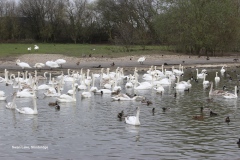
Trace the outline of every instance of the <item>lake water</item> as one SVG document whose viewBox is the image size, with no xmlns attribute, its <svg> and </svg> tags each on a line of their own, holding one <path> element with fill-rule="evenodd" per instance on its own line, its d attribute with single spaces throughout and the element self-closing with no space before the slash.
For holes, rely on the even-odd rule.
<svg viewBox="0 0 240 160">
<path fill-rule="evenodd" d="M 112 101 L 111 95 L 94 95 L 90 98 L 81 98 L 81 91 L 77 91 L 77 103 L 72 103 L 60 104 L 62 108 L 58 111 L 53 107 L 48 106 L 48 102 L 53 102 L 57 99 L 54 97 L 43 98 L 43 91 L 37 91 L 38 98 L 37 101 L 38 111 L 38 115 L 23 115 L 14 110 L 5 109 L 6 102 L 0 100 L 0 159 L 22 159 L 26 160 L 39 159 L 96 159 L 100 160 L 125 159 L 196 159 L 239 159 L 239 149 L 236 143 L 240 137 L 240 120 L 239 99 L 234 99 L 214 98 L 211 102 L 207 102 L 209 89 L 204 89 L 200 79 L 199 82 L 191 81 L 192 87 L 189 92 L 177 92 L 177 98 L 173 96 L 175 92 L 173 85 L 169 87 L 165 87 L 165 91 L 162 95 L 158 94 L 153 90 L 144 90 L 135 92 L 139 95 L 143 95 L 154 104 L 148 106 L 136 101 Z M 122 110 L 129 115 L 136 115 L 136 106 L 140 106 L 140 126 L 131 126 L 122 121 L 117 118 L 117 114 Z M 234 80 L 230 81 L 227 75 L 221 76 L 219 73 L 221 80 L 217 87 L 214 83 L 214 88 L 221 89 L 224 84 L 228 88 L 226 89 L 233 92 L 235 85 L 238 85 L 238 77 L 235 76 L 239 71 L 234 72 L 228 67 L 228 72 Z M 219 115 L 215 117 L 210 117 L 208 112 L 204 113 L 204 120 L 200 121 L 192 119 L 192 115 L 200 115 L 200 106 L 211 108 L 215 112 Z M 32 102 L 31 98 L 17 98 L 16 102 L 18 107 L 32 106 Z M 215 72 L 220 70 L 220 68 L 215 69 L 207 69 L 209 73 L 206 79 L 214 82 Z M 181 79 L 186 80 L 191 77 L 191 71 L 195 77 L 196 69 L 187 69 Z M 6 95 L 10 95 L 13 91 L 12 87 L 1 83 L 0 88 L 5 91 Z M 61 93 L 66 93 L 72 83 L 66 83 L 64 91 Z M 232 121 L 228 124 L 224 121 L 228 115 Z M 163 112 L 162 107 L 170 107 L 170 110 Z M 123 93 L 125 93 L 124 85 L 126 81 L 122 82 Z M 152 115 L 152 107 L 157 111 Z M 11 96 L 6 99 L 11 102 Z M 132 89 L 127 92 L 134 93 Z"/>
</svg>

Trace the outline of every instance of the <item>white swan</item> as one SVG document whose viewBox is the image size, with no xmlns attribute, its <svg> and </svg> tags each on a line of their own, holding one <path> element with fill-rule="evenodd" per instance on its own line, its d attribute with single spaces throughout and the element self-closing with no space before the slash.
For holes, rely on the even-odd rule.
<svg viewBox="0 0 240 160">
<path fill-rule="evenodd" d="M 82 94 L 82 97 L 86 98 L 90 98 L 91 97 L 90 86 L 88 83 L 88 91 L 87 91 L 82 92 L 81 96 Z"/>
<path fill-rule="evenodd" d="M 29 68 L 31 68 L 29 64 L 24 62 L 21 62 L 18 58 L 16 61 L 16 65 L 20 66 L 22 69 Z"/>
<path fill-rule="evenodd" d="M 65 103 L 72 102 L 76 102 L 76 97 L 75 84 L 74 86 L 75 80 L 72 85 L 73 92 L 72 96 L 70 96 L 66 94 L 59 95 L 61 96 L 59 97 L 58 97 L 57 101 L 60 102 Z"/>
<path fill-rule="evenodd" d="M 235 90 L 234 94 L 232 93 L 230 93 L 228 92 L 223 95 L 223 97 L 229 99 L 238 98 L 237 91 L 237 86 L 235 86 Z"/>
<path fill-rule="evenodd" d="M 33 94 L 35 96 L 32 96 L 33 108 L 33 109 L 29 107 L 17 108 L 16 109 L 19 113 L 24 114 L 29 114 L 33 115 L 34 114 L 38 114 L 37 107 L 36 99 L 36 95 L 34 91 Z"/>
<path fill-rule="evenodd" d="M 198 69 L 196 69 L 197 73 L 197 80 L 198 78 L 203 79 L 205 74 L 206 73 L 198 73 Z"/>
<path fill-rule="evenodd" d="M 6 105 L 6 108 L 10 109 L 14 109 L 17 108 L 15 101 L 16 101 L 16 97 L 17 93 L 15 91 L 13 94 L 13 98 L 12 102 L 8 102 Z"/>
<path fill-rule="evenodd" d="M 224 74 L 226 70 L 225 69 L 224 67 L 226 66 L 222 66 L 221 71 L 220 69 L 221 74 Z"/>
<path fill-rule="evenodd" d="M 39 50 L 39 46 L 35 45 L 34 46 L 34 50 Z"/>
<path fill-rule="evenodd" d="M 39 69 L 40 69 L 46 66 L 44 65 L 46 64 L 41 63 L 37 63 L 32 67 Z"/>
<path fill-rule="evenodd" d="M 206 76 L 206 74 L 204 74 L 203 83 L 204 86 L 209 85 L 209 81 L 205 80 Z"/>
<path fill-rule="evenodd" d="M 6 98 L 5 93 L 4 91 L 0 91 L 0 100 L 6 100 L 7 96 Z"/>
<path fill-rule="evenodd" d="M 154 88 L 152 89 L 156 90 L 157 93 L 161 93 L 164 92 L 165 89 L 164 88 L 161 84 L 156 84 L 158 85 Z"/>
<path fill-rule="evenodd" d="M 141 56 L 138 60 L 139 63 L 142 64 L 143 64 L 143 63 L 146 59 L 146 57 L 144 55 L 142 58 Z"/>
<path fill-rule="evenodd" d="M 27 50 L 30 51 L 31 51 L 31 47 L 28 47 Z"/>
<path fill-rule="evenodd" d="M 134 125 L 140 125 L 139 116 L 140 112 L 140 108 L 138 107 L 137 106 L 137 111 L 136 116 L 131 116 L 125 117 L 125 121 L 127 124 Z"/>
<path fill-rule="evenodd" d="M 179 80 L 180 79 L 178 75 L 177 77 L 178 81 L 177 81 L 175 89 L 178 90 L 185 90 L 187 88 L 185 84 L 184 83 L 180 83 Z"/>
<path fill-rule="evenodd" d="M 218 77 L 218 72 L 216 72 L 215 81 L 215 83 L 218 83 L 220 81 L 220 77 Z"/>
<path fill-rule="evenodd" d="M 51 69 L 54 68 L 58 68 L 59 67 L 58 63 L 57 63 L 53 61 L 47 61 L 46 64 L 46 66 L 50 67 Z"/>
<path fill-rule="evenodd" d="M 62 66 L 62 65 L 66 63 L 66 60 L 62 59 L 57 59 L 55 62 L 59 65 L 61 66 L 62 69 Z"/>
</svg>

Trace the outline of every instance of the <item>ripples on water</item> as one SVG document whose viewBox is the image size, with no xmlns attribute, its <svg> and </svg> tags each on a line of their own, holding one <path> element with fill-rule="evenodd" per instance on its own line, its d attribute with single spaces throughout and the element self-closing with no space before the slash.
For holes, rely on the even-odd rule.
<svg viewBox="0 0 240 160">
<path fill-rule="evenodd" d="M 153 90 L 144 90 L 135 92 L 139 95 L 143 95 L 154 103 L 148 106 L 140 102 L 130 101 L 112 101 L 110 95 L 95 95 L 88 99 L 81 99 L 81 91 L 77 93 L 77 102 L 73 103 L 61 104 L 61 111 L 56 111 L 54 107 L 49 107 L 48 103 L 57 99 L 48 97 L 42 99 L 42 91 L 37 92 L 39 99 L 37 100 L 38 110 L 38 115 L 23 115 L 18 113 L 14 110 L 9 110 L 5 108 L 6 102 L 0 101 L 0 124 L 1 128 L 0 145 L 0 159 L 37 159 L 109 159 L 226 159 L 228 158 L 235 159 L 239 158 L 239 149 L 236 143 L 239 137 L 239 128 L 240 124 L 239 115 L 240 114 L 238 105 L 239 99 L 233 99 L 229 100 L 221 98 L 216 98 L 210 103 L 207 102 L 209 89 L 203 89 L 202 81 L 200 79 L 198 83 L 192 81 L 192 87 L 189 92 L 178 92 L 176 98 L 173 96 L 175 92 L 173 86 L 165 87 L 165 91 L 163 95 L 158 94 Z M 126 114 L 135 115 L 135 106 L 141 106 L 140 117 L 141 126 L 134 126 L 128 125 L 117 119 L 117 115 L 122 109 Z M 234 85 L 238 84 L 238 80 L 235 75 L 237 73 L 231 72 L 233 78 L 233 82 L 228 82 L 226 75 L 222 76 L 220 82 L 216 88 L 221 89 L 223 85 L 226 85 L 230 91 L 234 91 Z M 193 120 L 192 115 L 200 115 L 200 106 L 208 107 L 219 114 L 215 117 L 210 117 L 208 112 L 205 113 L 205 119 L 202 121 Z M 25 98 L 17 98 L 16 102 L 18 107 L 31 106 L 31 99 Z M 12 149 L 12 146 L 47 146 L 48 150 L 40 149 Z M 6 95 L 10 95 L 13 91 L 10 87 L 0 83 L 1 90 L 5 91 Z M 215 73 L 216 69 L 208 69 L 209 74 L 207 80 L 214 81 Z M 196 70 L 186 70 L 182 80 L 188 80 L 190 71 L 193 71 L 195 76 Z M 231 121 L 229 124 L 225 123 L 225 117 L 230 116 Z M 163 113 L 162 107 L 169 107 L 172 109 Z M 64 93 L 70 88 L 70 84 L 66 83 Z M 151 111 L 154 106 L 157 112 L 153 115 Z M 123 89 L 126 82 L 121 83 Z M 126 91 L 134 93 L 131 89 Z"/>
</svg>

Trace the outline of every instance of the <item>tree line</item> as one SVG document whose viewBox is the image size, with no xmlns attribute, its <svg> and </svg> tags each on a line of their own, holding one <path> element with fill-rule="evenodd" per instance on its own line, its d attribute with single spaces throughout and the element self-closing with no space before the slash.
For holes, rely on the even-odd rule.
<svg viewBox="0 0 240 160">
<path fill-rule="evenodd" d="M 19 3 L 14 0 L 0 0 L 0 42 L 32 42 L 32 41 L 52 43 L 110 43 L 123 46 L 128 50 L 131 45 L 141 45 L 144 50 L 146 45 L 154 44 L 171 46 L 175 51 L 184 52 L 191 54 L 198 54 L 202 53 L 214 55 L 216 52 L 233 51 L 238 51 L 240 42 L 240 17 L 239 13 L 240 5 L 240 0 L 96 0 L 92 1 L 86 0 L 19 0 Z"/>
</svg>

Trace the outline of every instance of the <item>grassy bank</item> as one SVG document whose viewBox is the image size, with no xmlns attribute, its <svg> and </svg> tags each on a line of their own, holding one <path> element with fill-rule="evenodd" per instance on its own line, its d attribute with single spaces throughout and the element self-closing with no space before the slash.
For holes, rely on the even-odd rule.
<svg viewBox="0 0 240 160">
<path fill-rule="evenodd" d="M 7 44 L 3 43 L 5 44 L 0 44 L 0 57 L 18 56 L 24 54 L 31 54 L 35 53 L 42 54 L 61 54 L 71 56 L 82 57 L 92 55 L 96 56 L 113 57 L 117 57 L 133 55 L 155 54 L 162 54 L 163 52 L 167 52 L 169 48 L 165 46 L 146 46 L 145 50 L 143 50 L 141 46 L 132 46 L 129 48 L 130 52 L 127 52 L 125 48 L 121 46 L 109 45 L 103 45 L 81 44 L 36 44 L 36 45 L 40 46 L 38 52 L 33 49 L 35 44 L 21 44 L 20 43 L 14 44 Z M 30 51 L 27 50 L 28 47 L 31 47 L 32 50 Z"/>
</svg>

